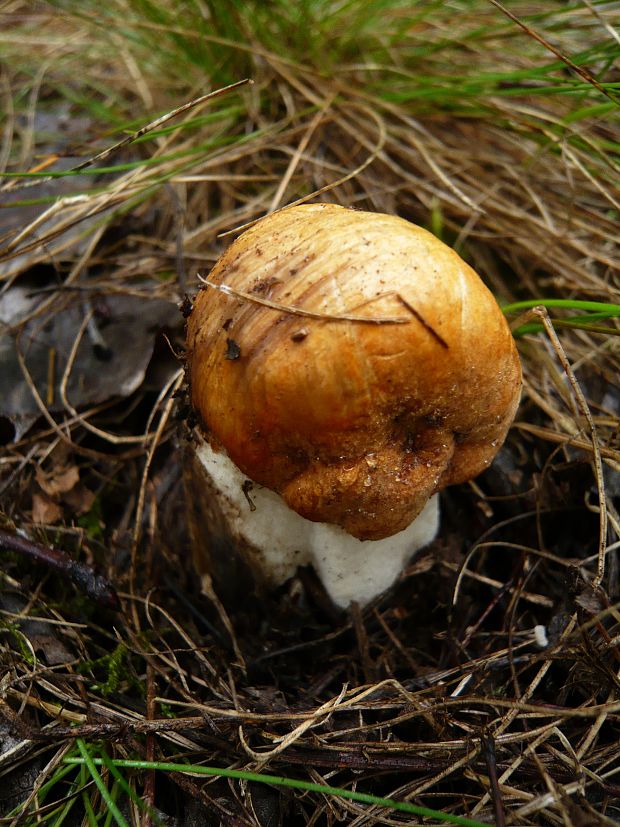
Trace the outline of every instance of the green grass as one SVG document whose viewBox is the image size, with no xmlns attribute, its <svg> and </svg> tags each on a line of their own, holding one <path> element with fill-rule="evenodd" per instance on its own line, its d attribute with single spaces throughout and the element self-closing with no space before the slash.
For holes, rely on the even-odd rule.
<svg viewBox="0 0 620 827">
<path fill-rule="evenodd" d="M 80 752 L 81 758 L 101 796 L 105 808 L 119 827 L 129 827 L 129 824 L 121 813 L 116 801 L 116 796 L 117 790 L 113 784 L 112 791 L 110 791 L 104 782 L 95 765 L 95 762 L 85 744 L 81 739 L 77 739 L 77 746 Z M 106 765 L 100 758 L 100 764 Z M 124 789 L 128 791 L 128 784 Z M 115 777 L 115 781 L 119 780 Z"/>
<path fill-rule="evenodd" d="M 156 813 L 148 808 L 133 782 L 136 772 L 154 771 L 169 773 L 181 773 L 195 776 L 227 778 L 344 799 L 390 811 L 403 813 L 445 824 L 460 825 L 464 827 L 485 827 L 485 822 L 451 813 L 344 788 L 264 773 L 187 763 L 111 758 L 103 745 L 88 742 L 78 738 L 75 745 L 39 790 L 37 811 L 29 814 L 16 807 L 8 816 L 19 817 L 20 823 L 26 827 L 42 824 L 59 827 L 77 810 L 85 816 L 87 825 L 116 825 L 120 827 L 130 827 L 124 812 L 125 805 L 131 802 L 142 814 L 149 812 L 155 826 L 159 823 Z M 54 794 L 59 797 L 57 801 L 52 800 Z"/>
<path fill-rule="evenodd" d="M 620 328 L 596 324 L 601 320 L 620 317 L 620 305 L 611 303 L 566 299 L 541 298 L 511 303 L 502 307 L 503 312 L 507 315 L 517 313 L 521 314 L 536 307 L 542 306 L 547 309 L 557 308 L 566 310 L 587 311 L 582 313 L 564 318 L 551 318 L 552 324 L 557 327 L 578 328 L 593 333 L 608 335 L 620 335 Z M 535 333 L 544 330 L 543 324 L 535 322 L 528 322 L 513 330 L 514 337 L 518 337 L 531 333 Z"/>
<path fill-rule="evenodd" d="M 102 752 L 99 757 L 93 757 L 88 751 L 85 744 L 78 739 L 79 757 L 66 757 L 65 762 L 70 765 L 86 766 L 98 789 L 104 797 L 104 786 L 97 767 L 107 767 L 120 784 L 119 769 L 152 770 L 167 772 L 186 773 L 199 776 L 228 778 L 280 787 L 329 796 L 334 796 L 380 808 L 414 815 L 420 818 L 431 818 L 440 823 L 458 825 L 465 827 L 484 827 L 484 823 L 473 819 L 424 807 L 338 787 L 329 786 L 292 778 L 261 773 L 195 764 L 134 760 L 119 760 L 111 759 Z M 119 827 L 126 827 L 127 823 L 105 789 L 105 800 L 110 808 L 114 807 L 114 817 Z M 122 788 L 129 794 L 128 785 L 125 783 Z"/>
<path fill-rule="evenodd" d="M 135 788 L 122 773 L 103 747 L 77 739 L 75 745 L 66 756 L 66 760 L 57 767 L 40 789 L 37 798 L 37 807 L 26 813 L 21 806 L 6 815 L 10 818 L 19 818 L 19 823 L 25 827 L 32 827 L 36 824 L 46 824 L 52 827 L 60 827 L 71 814 L 73 820 L 76 814 L 85 815 L 87 825 L 117 825 L 121 827 L 130 827 L 122 811 L 125 804 L 130 802 L 143 814 L 149 812 L 149 808 Z M 152 822 L 156 826 L 160 823 L 155 813 L 150 811 Z"/>
<path fill-rule="evenodd" d="M 131 77 L 118 77 L 118 67 L 109 77 L 104 70 L 118 56 L 120 44 L 139 69 L 147 86 L 165 79 L 164 107 L 247 77 L 261 78 L 262 70 L 256 61 L 273 57 L 333 82 L 342 94 L 371 99 L 376 107 L 397 105 L 404 112 L 416 115 L 446 113 L 463 117 L 495 117 L 504 128 L 526 132 L 543 146 L 556 152 L 558 140 L 584 145 L 575 125 L 593 117 L 611 117 L 619 102 L 620 82 L 604 80 L 606 70 L 620 57 L 620 43 L 603 33 L 596 43 L 582 48 L 573 6 L 554 2 L 548 11 L 525 15 L 521 19 L 546 37 L 554 37 L 576 66 L 599 67 L 597 83 L 615 100 L 610 100 L 541 45 L 527 37 L 515 24 L 482 0 L 413 3 L 388 0 L 361 3 L 308 0 L 299 3 L 218 0 L 157 3 L 150 0 L 116 0 L 102 5 L 93 1 L 57 0 L 50 4 L 84 27 L 93 46 L 89 52 L 60 54 L 54 64 L 55 95 L 71 104 L 79 115 L 88 114 L 102 135 L 119 134 L 151 119 L 154 113 L 141 104 L 143 119 L 137 118 Z M 218 146 L 243 139 L 239 132 L 247 115 L 246 106 L 226 100 L 211 103 L 208 113 L 200 113 L 139 139 L 152 142 L 171 131 L 188 134 L 212 127 L 210 141 L 198 141 L 186 151 L 201 159 Z M 540 121 L 530 111 L 526 125 L 506 114 L 500 100 L 525 94 L 542 98 L 572 98 L 576 104 L 570 112 L 559 112 L 557 119 Z M 24 74 L 16 111 L 27 109 L 28 91 L 34 85 L 33 62 L 9 43 L 4 46 L 16 69 Z M 283 115 L 275 110 L 277 90 L 263 83 L 258 94 L 262 112 L 275 124 Z M 99 172 L 120 173 L 136 165 L 164 162 L 151 152 L 134 162 L 108 165 Z M 617 143 L 589 136 L 593 164 L 598 152 L 618 153 Z M 519 14 L 519 3 L 511 6 Z"/>
</svg>

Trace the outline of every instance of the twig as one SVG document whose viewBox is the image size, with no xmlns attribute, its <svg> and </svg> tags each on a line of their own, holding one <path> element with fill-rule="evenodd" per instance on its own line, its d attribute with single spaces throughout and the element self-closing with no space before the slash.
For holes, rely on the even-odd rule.
<svg viewBox="0 0 620 827">
<path fill-rule="evenodd" d="M 379 325 L 386 324 L 406 324 L 410 322 L 410 318 L 400 317 L 370 317 L 351 314 L 328 314 L 278 303 L 257 295 L 238 290 L 229 285 L 216 283 L 198 274 L 198 278 L 200 282 L 231 297 L 241 299 L 278 311 L 295 315 L 324 321 L 337 322 L 343 321 L 375 324 Z M 383 295 L 391 295 L 387 293 Z"/>
<path fill-rule="evenodd" d="M 154 770 L 149 770 L 146 774 L 144 785 L 144 797 L 147 807 L 147 811 L 144 818 L 144 827 L 152 827 L 153 823 L 150 810 L 154 807 L 155 799 L 156 775 Z M 146 673 L 146 687 L 147 691 L 146 704 L 147 719 L 151 720 L 155 717 L 156 709 L 156 703 L 155 674 L 152 665 L 147 662 Z M 153 732 L 146 733 L 145 744 L 145 756 L 147 761 L 151 761 L 155 760 L 155 740 Z"/>
<path fill-rule="evenodd" d="M 114 587 L 102 575 L 96 574 L 88 564 L 73 559 L 63 551 L 51 548 L 4 531 L 0 529 L 0 550 L 16 552 L 26 556 L 43 564 L 71 580 L 81 590 L 99 605 L 116 610 L 120 610 L 120 603 Z"/>
<path fill-rule="evenodd" d="M 488 773 L 492 800 L 494 809 L 495 823 L 496 827 L 505 827 L 506 823 L 505 818 L 505 813 L 497 773 L 497 763 L 494 738 L 488 733 L 482 736 L 481 740 L 483 751 Z"/>
</svg>

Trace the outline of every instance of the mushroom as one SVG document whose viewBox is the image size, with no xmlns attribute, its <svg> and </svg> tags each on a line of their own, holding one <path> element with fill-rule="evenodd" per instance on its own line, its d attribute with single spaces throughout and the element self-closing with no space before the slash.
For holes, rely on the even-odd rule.
<svg viewBox="0 0 620 827">
<path fill-rule="evenodd" d="M 438 524 L 437 491 L 470 479 L 488 467 L 504 440 L 520 399 L 521 371 L 515 344 L 500 307 L 476 273 L 451 249 L 427 231 L 401 218 L 324 204 L 291 207 L 270 215 L 241 234 L 215 264 L 187 319 L 187 370 L 191 402 L 199 420 L 194 461 L 201 474 L 189 496 L 199 491 L 205 530 L 195 554 L 200 570 L 210 572 L 216 555 L 250 570 L 256 582 L 273 588 L 292 576 L 298 565 L 313 564 L 334 604 L 344 608 L 353 600 L 363 605 L 390 587 L 415 552 L 434 538 Z"/>
</svg>

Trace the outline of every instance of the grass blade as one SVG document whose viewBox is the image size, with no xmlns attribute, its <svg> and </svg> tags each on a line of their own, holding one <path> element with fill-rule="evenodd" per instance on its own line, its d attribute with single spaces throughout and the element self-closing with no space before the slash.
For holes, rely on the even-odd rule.
<svg viewBox="0 0 620 827">
<path fill-rule="evenodd" d="M 81 763 L 85 764 L 109 811 L 113 816 L 118 827 L 129 827 L 128 823 L 118 808 L 115 802 L 112 798 L 97 769 L 96 764 L 102 765 L 104 762 L 100 759 L 93 759 L 86 745 L 82 739 L 76 739 L 76 743 L 81 755 L 81 759 L 72 760 L 71 763 Z"/>
<path fill-rule="evenodd" d="M 109 762 L 118 768 L 122 767 L 145 770 L 152 769 L 169 772 L 191 773 L 197 775 L 230 778 L 278 786 L 340 797 L 354 801 L 436 820 L 443 823 L 458 825 L 465 827 L 486 827 L 484 822 L 411 804 L 355 791 L 279 776 L 232 769 L 175 763 L 134 760 L 113 760 Z M 79 764 L 86 761 L 87 756 L 92 765 L 91 773 L 97 773 L 96 766 L 104 763 L 101 759 L 89 757 L 85 747 L 81 758 L 66 758 L 66 763 Z"/>
</svg>

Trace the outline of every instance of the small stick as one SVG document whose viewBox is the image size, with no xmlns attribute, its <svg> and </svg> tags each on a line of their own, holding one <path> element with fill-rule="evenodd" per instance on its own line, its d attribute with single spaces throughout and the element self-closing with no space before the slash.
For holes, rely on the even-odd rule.
<svg viewBox="0 0 620 827">
<path fill-rule="evenodd" d="M 377 325 L 388 324 L 406 324 L 410 322 L 410 318 L 404 317 L 370 317 L 351 314 L 330 314 L 282 304 L 247 292 L 238 290 L 228 285 L 214 282 L 197 274 L 198 280 L 207 286 L 234 298 L 240 299 L 272 309 L 277 311 L 324 321 L 336 322 L 345 321 L 350 322 L 369 323 Z M 389 292 L 384 295 L 393 295 Z"/>
<path fill-rule="evenodd" d="M 505 813 L 498 779 L 495 743 L 493 737 L 489 732 L 480 737 L 488 773 L 490 785 L 490 794 L 494 809 L 495 823 L 496 827 L 505 827 L 506 823 L 505 818 Z"/>
<path fill-rule="evenodd" d="M 147 808 L 143 823 L 144 827 L 152 827 L 153 823 L 151 814 L 155 801 L 155 793 L 156 777 L 155 770 L 151 769 L 146 774 L 144 782 L 143 795 Z M 155 674 L 151 663 L 147 661 L 146 672 L 146 707 L 147 717 L 149 720 L 155 718 L 156 708 L 156 700 Z M 156 757 L 155 752 L 155 737 L 153 732 L 146 734 L 145 743 L 145 757 L 147 761 L 154 761 Z"/>
<path fill-rule="evenodd" d="M 55 374 L 56 352 L 56 348 L 52 347 L 48 351 L 47 382 L 47 390 L 46 403 L 49 408 L 54 404 L 55 383 Z"/>
<path fill-rule="evenodd" d="M 54 549 L 5 531 L 0 530 L 0 550 L 17 552 L 45 565 L 68 578 L 89 597 L 102 606 L 116 610 L 120 610 L 120 601 L 113 586 L 103 576 L 96 574 L 90 566 L 85 563 L 74 560 L 66 553 L 60 550 Z"/>
</svg>

